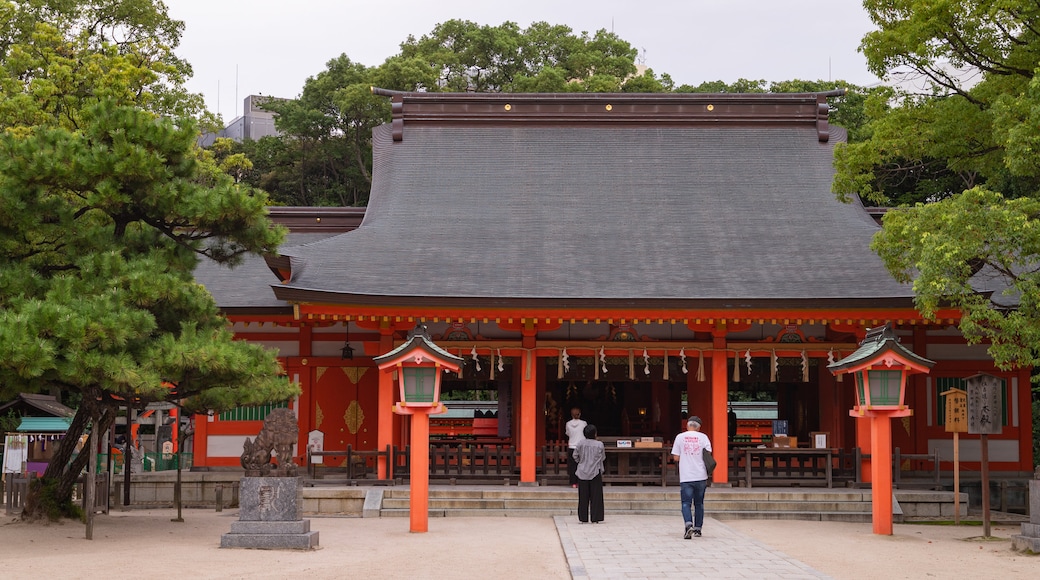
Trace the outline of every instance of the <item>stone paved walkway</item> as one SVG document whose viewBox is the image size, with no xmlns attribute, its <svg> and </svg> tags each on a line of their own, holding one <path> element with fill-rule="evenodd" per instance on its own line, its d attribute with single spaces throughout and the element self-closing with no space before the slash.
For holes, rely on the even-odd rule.
<svg viewBox="0 0 1040 580">
<path fill-rule="evenodd" d="M 554 519 L 572 576 L 575 580 L 630 579 L 722 579 L 733 578 L 762 580 L 779 579 L 826 579 L 830 577 L 783 553 L 742 534 L 711 518 L 706 518 L 701 538 L 684 539 L 681 518 L 677 511 L 675 517 L 632 515 L 609 516 L 602 524 L 582 524 L 573 516 L 558 516 Z"/>
</svg>

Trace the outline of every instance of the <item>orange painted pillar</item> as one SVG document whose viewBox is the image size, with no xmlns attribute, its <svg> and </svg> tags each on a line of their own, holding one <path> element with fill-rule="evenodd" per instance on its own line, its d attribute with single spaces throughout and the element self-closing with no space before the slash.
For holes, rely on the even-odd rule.
<svg viewBox="0 0 1040 580">
<path fill-rule="evenodd" d="M 196 414 L 194 417 L 194 433 L 192 434 L 193 446 L 193 466 L 208 466 L 208 438 L 209 414 Z M 128 459 L 130 455 L 127 455 L 124 460 Z M 127 438 L 129 442 L 129 433 L 127 433 Z"/>
<path fill-rule="evenodd" d="M 871 459 L 861 459 L 860 466 L 861 477 L 863 482 L 868 483 L 873 482 L 873 476 L 871 467 L 873 455 L 874 444 L 872 438 L 872 430 L 870 420 L 864 417 L 857 417 L 855 422 L 856 436 L 856 444 L 860 449 L 861 453 L 865 455 L 871 455 Z"/>
<path fill-rule="evenodd" d="M 293 366 L 289 371 L 292 378 L 300 384 L 301 392 L 296 404 L 296 409 L 299 427 L 298 442 L 298 448 L 301 459 L 300 465 L 307 466 L 309 451 L 309 435 L 314 425 L 312 420 L 314 404 L 313 399 L 313 391 L 314 387 L 310 379 L 311 375 L 310 367 L 302 366 Z"/>
<path fill-rule="evenodd" d="M 891 535 L 893 531 L 892 500 L 892 494 L 891 417 L 883 416 L 871 416 L 869 421 L 870 425 L 872 450 L 871 466 L 872 486 L 872 511 L 873 533 L 881 535 Z"/>
<path fill-rule="evenodd" d="M 379 374 L 377 410 L 378 414 L 377 421 L 377 451 L 385 451 L 388 445 L 393 444 L 393 406 L 394 402 L 393 389 L 393 374 L 385 372 Z M 378 479 L 393 479 L 393 467 L 385 456 L 378 456 Z"/>
<path fill-rule="evenodd" d="M 179 408 L 175 406 L 171 409 L 169 414 L 173 421 L 171 427 L 171 435 L 173 451 L 175 453 L 179 453 L 179 424 L 180 420 L 179 413 Z"/>
<path fill-rule="evenodd" d="M 526 350 L 523 357 L 524 363 L 521 376 L 520 427 L 520 463 L 521 473 L 520 484 L 534 484 L 536 480 L 536 460 L 537 390 L 535 355 L 532 350 Z"/>
<path fill-rule="evenodd" d="M 411 469 L 410 478 L 410 532 L 417 533 L 424 533 L 428 531 L 429 460 L 429 409 L 421 409 L 414 412 L 411 416 L 410 465 Z"/>
<path fill-rule="evenodd" d="M 306 466 L 309 459 L 309 435 L 314 426 L 313 420 L 314 398 L 314 386 L 311 380 L 311 367 L 306 366 L 307 358 L 312 356 L 312 346 L 313 328 L 309 325 L 302 323 L 299 329 L 298 342 L 298 356 L 283 361 L 291 378 L 300 384 L 301 393 L 297 401 L 296 410 L 298 424 L 299 428 L 297 449 L 301 458 L 300 464 Z"/>
<path fill-rule="evenodd" d="M 377 451 L 385 451 L 389 445 L 393 445 L 394 391 L 393 374 L 389 372 L 380 372 L 378 379 L 377 406 Z M 389 352 L 393 347 L 392 329 L 385 324 L 380 329 L 380 338 L 379 349 L 381 354 Z M 379 456 L 377 464 L 377 475 L 379 479 L 393 479 L 393 466 L 386 457 Z M 424 446 L 428 447 L 428 440 Z"/>
<path fill-rule="evenodd" d="M 727 412 L 728 390 L 727 355 L 725 348 L 725 336 L 715 336 L 713 341 L 711 387 L 711 416 L 710 421 L 711 431 L 709 435 L 717 465 L 712 478 L 713 482 L 723 484 L 728 482 L 728 427 Z"/>
</svg>

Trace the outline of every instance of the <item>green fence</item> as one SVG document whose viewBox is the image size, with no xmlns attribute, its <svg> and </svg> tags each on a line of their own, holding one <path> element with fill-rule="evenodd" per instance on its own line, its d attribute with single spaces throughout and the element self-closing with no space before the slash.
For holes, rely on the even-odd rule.
<svg viewBox="0 0 1040 580">
<path fill-rule="evenodd" d="M 142 472 L 148 472 L 177 470 L 177 454 L 152 453 L 143 453 L 142 462 Z M 180 468 L 186 470 L 190 469 L 193 463 L 193 453 L 180 453 Z M 97 454 L 97 468 L 99 472 L 106 471 L 109 459 L 108 454 Z M 123 473 L 123 454 L 116 454 L 114 458 L 113 473 Z"/>
</svg>

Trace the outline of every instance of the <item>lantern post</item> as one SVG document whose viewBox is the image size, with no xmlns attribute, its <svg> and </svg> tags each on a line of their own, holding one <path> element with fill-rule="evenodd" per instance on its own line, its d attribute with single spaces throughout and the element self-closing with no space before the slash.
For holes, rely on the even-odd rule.
<svg viewBox="0 0 1040 580">
<path fill-rule="evenodd" d="M 934 362 L 917 355 L 900 344 L 889 324 L 869 330 L 858 349 L 846 357 L 827 366 L 833 375 L 852 374 L 854 378 L 856 402 L 849 416 L 870 421 L 871 444 L 870 460 L 873 534 L 891 535 L 893 530 L 892 507 L 892 451 L 891 418 L 911 416 L 913 411 L 905 405 L 906 382 L 908 374 L 929 372 Z"/>
<path fill-rule="evenodd" d="M 464 359 L 451 354 L 434 344 L 424 326 L 419 324 L 410 333 L 406 342 L 386 354 L 373 358 L 381 373 L 397 373 L 400 389 L 400 401 L 394 406 L 394 413 L 411 416 L 410 461 L 410 531 L 414 533 L 424 533 L 428 531 L 429 443 L 429 415 L 442 413 L 447 409 L 440 401 L 440 385 L 443 372 L 458 371 Z"/>
</svg>

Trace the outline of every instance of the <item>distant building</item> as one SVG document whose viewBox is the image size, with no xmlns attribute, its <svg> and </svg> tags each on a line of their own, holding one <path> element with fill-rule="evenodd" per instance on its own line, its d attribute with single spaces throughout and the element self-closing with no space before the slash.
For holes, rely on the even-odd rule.
<svg viewBox="0 0 1040 580">
<path fill-rule="evenodd" d="M 243 114 L 235 118 L 219 133 L 205 133 L 200 140 L 200 146 L 207 147 L 212 145 L 216 138 L 221 137 L 229 138 L 239 142 L 247 140 L 257 140 L 266 136 L 275 136 L 279 135 L 274 122 L 275 114 L 261 108 L 264 102 L 272 99 L 279 100 L 287 100 L 279 98 L 256 95 L 248 95 L 243 102 Z"/>
</svg>

